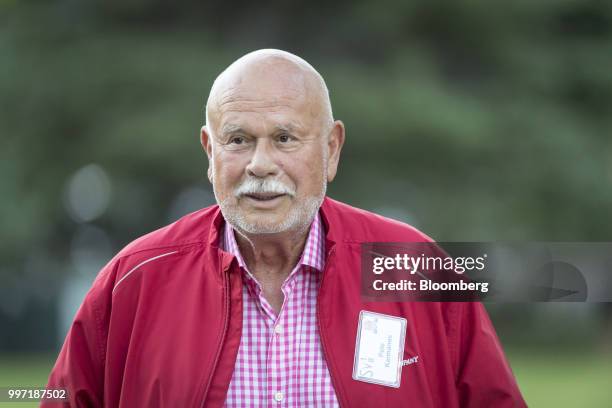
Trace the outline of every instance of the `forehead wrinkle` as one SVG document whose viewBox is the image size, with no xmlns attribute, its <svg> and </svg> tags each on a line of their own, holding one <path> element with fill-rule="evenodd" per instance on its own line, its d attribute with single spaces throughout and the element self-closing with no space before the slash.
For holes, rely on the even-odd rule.
<svg viewBox="0 0 612 408">
<path fill-rule="evenodd" d="M 238 112 L 238 113 L 246 111 L 262 112 L 277 112 L 286 109 L 295 109 L 295 106 L 288 103 L 280 103 L 276 101 L 252 101 L 236 100 L 234 101 L 226 102 L 225 104 L 219 107 L 219 113 L 222 114 L 232 112 Z"/>
<path fill-rule="evenodd" d="M 247 98 L 240 98 L 238 99 L 229 99 L 219 106 L 217 112 L 218 124 L 221 124 L 221 133 L 226 134 L 240 130 L 246 133 L 250 133 L 244 125 L 244 115 L 254 114 L 258 116 L 262 115 L 263 120 L 269 123 L 275 131 L 284 131 L 288 133 L 297 134 L 306 132 L 305 127 L 309 122 L 313 127 L 313 131 L 317 132 L 319 127 L 317 118 L 320 118 L 321 113 L 318 105 L 312 103 L 306 99 L 299 101 L 283 98 L 282 102 L 278 100 L 266 100 Z M 275 118 L 276 114 L 284 115 L 284 118 Z M 236 122 L 243 124 L 239 126 Z M 308 105 L 305 109 L 304 110 L 304 105 Z"/>
<path fill-rule="evenodd" d="M 217 109 L 219 110 L 228 105 L 236 104 L 240 105 L 244 104 L 248 108 L 272 108 L 276 106 L 292 107 L 294 105 L 305 102 L 304 92 L 300 92 L 296 89 L 291 89 L 283 88 L 281 92 L 277 92 L 266 95 L 252 95 L 254 92 L 248 89 L 242 89 L 239 87 L 230 87 L 221 91 L 217 98 Z"/>
<path fill-rule="evenodd" d="M 303 126 L 297 121 L 289 121 L 285 123 L 278 123 L 273 126 L 273 132 L 280 131 L 284 131 L 290 133 L 294 133 L 299 132 L 303 130 Z M 221 134 L 225 135 L 239 132 L 250 133 L 243 127 L 245 126 L 235 123 L 228 122 L 224 124 L 221 129 Z"/>
<path fill-rule="evenodd" d="M 267 98 L 276 99 L 299 99 L 310 92 L 311 85 L 309 79 L 310 74 L 302 67 L 284 60 L 274 59 L 263 59 L 256 62 L 239 64 L 234 63 L 219 75 L 212 87 L 209 97 L 210 107 L 214 109 L 238 99 L 256 102 L 263 101 Z"/>
</svg>

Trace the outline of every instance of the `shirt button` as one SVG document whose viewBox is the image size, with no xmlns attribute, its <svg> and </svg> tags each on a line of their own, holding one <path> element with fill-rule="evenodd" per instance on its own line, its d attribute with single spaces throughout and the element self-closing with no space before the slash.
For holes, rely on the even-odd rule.
<svg viewBox="0 0 612 408">
<path fill-rule="evenodd" d="M 284 396 L 282 392 L 278 391 L 274 394 L 274 400 L 277 402 L 281 402 L 283 400 Z"/>
<path fill-rule="evenodd" d="M 281 324 L 277 324 L 274 328 L 274 332 L 278 335 L 282 334 L 282 326 Z"/>
</svg>

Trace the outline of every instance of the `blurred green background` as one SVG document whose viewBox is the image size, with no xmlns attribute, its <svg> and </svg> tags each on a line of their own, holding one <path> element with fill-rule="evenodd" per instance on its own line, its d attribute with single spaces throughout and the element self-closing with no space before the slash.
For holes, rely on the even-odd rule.
<svg viewBox="0 0 612 408">
<path fill-rule="evenodd" d="M 259 3 L 242 1 L 219 3 L 162 0 L 22 1 L 0 0 L 0 385 L 43 385 L 75 311 L 98 270 L 128 241 L 215 201 L 205 175 L 207 162 L 197 140 L 207 93 L 216 75 L 238 57 L 257 48 L 282 48 L 311 61 L 328 82 L 335 116 L 344 121 L 348 132 L 338 177 L 328 190 L 331 197 L 413 224 L 438 241 L 612 241 L 612 1 L 551 0 L 500 2 L 483 1 L 325 1 Z M 528 404 L 538 407 L 612 407 L 612 309 L 609 304 L 533 304 L 487 304 Z"/>
</svg>

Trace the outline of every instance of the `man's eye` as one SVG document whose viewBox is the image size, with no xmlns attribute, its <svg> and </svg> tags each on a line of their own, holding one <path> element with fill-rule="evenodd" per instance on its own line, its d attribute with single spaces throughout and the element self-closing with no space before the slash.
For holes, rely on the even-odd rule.
<svg viewBox="0 0 612 408">
<path fill-rule="evenodd" d="M 229 144 L 237 144 L 239 145 L 243 143 L 244 142 L 244 138 L 239 136 L 234 136 L 236 137 L 232 137 L 229 141 Z"/>
<path fill-rule="evenodd" d="M 279 141 L 282 143 L 286 143 L 290 141 L 291 140 L 291 136 L 287 135 L 280 135 L 279 137 Z"/>
</svg>

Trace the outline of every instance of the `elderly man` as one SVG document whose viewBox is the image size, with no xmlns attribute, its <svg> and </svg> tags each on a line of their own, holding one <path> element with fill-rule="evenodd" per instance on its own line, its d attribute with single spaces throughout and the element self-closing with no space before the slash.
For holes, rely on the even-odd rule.
<svg viewBox="0 0 612 408">
<path fill-rule="evenodd" d="M 333 118 L 326 85 L 316 70 L 301 58 L 279 50 L 258 50 L 237 60 L 216 79 L 207 102 L 206 124 L 201 131 L 201 142 L 210 162 L 208 172 L 218 205 L 197 211 L 128 245 L 101 271 L 79 310 L 49 380 L 48 388 L 66 388 L 71 406 L 265 407 L 399 407 L 516 407 L 525 406 L 487 314 L 480 303 L 364 302 L 360 295 L 360 243 L 365 242 L 423 242 L 431 239 L 410 226 L 325 198 L 326 184 L 335 178 L 345 135 L 343 123 Z M 386 363 L 411 364 L 398 371 L 397 384 L 388 384 L 367 372 L 355 374 L 356 337 L 361 314 L 373 312 L 382 320 L 405 319 L 404 355 L 387 355 Z"/>
</svg>

